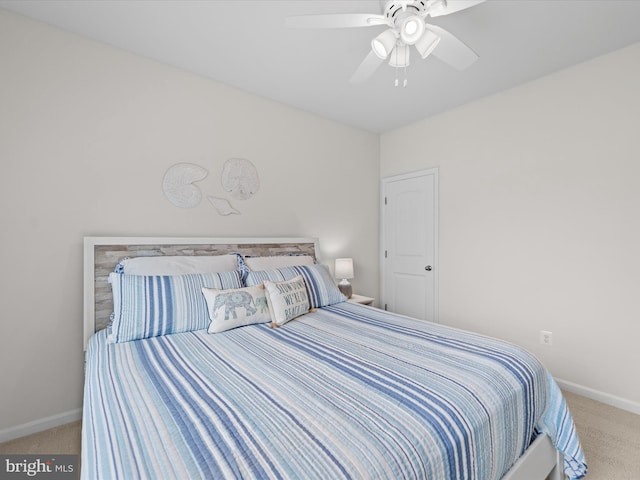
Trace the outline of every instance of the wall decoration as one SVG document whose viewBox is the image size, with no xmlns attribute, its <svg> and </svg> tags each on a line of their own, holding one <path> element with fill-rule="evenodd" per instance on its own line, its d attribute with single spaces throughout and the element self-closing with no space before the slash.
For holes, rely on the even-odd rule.
<svg viewBox="0 0 640 480">
<path fill-rule="evenodd" d="M 235 214 L 239 215 L 241 213 L 233 207 L 227 199 L 212 196 L 208 196 L 207 198 L 221 216 L 226 216 L 231 214 Z"/>
<path fill-rule="evenodd" d="M 230 158 L 225 163 L 222 172 L 222 185 L 225 191 L 229 192 L 231 196 L 239 200 L 245 200 L 251 198 L 259 189 L 260 183 L 257 170 L 250 160 L 239 158 Z"/>
<path fill-rule="evenodd" d="M 172 204 L 181 208 L 193 208 L 199 205 L 202 199 L 202 193 L 200 187 L 194 184 L 207 177 L 208 171 L 199 165 L 188 163 L 177 163 L 169 168 L 165 173 L 162 184 L 163 193 Z M 239 158 L 231 158 L 224 163 L 221 175 L 221 182 L 224 190 L 237 200 L 245 200 L 253 197 L 260 187 L 260 182 L 256 168 L 250 160 Z M 221 216 L 239 215 L 242 213 L 232 206 L 228 199 L 210 195 L 206 197 Z"/>
<path fill-rule="evenodd" d="M 202 167 L 198 165 L 187 163 L 179 163 L 170 167 L 166 172 L 164 176 L 162 186 L 164 194 L 171 203 L 176 206 L 182 208 L 191 208 L 195 207 L 201 202 L 202 196 L 200 188 L 193 184 L 202 180 L 208 175 L 208 171 Z"/>
</svg>

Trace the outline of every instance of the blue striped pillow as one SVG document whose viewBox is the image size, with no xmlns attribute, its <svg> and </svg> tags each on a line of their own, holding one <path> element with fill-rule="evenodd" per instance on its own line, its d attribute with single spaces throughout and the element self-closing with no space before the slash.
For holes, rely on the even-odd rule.
<svg viewBox="0 0 640 480">
<path fill-rule="evenodd" d="M 112 273 L 108 277 L 112 287 L 114 306 L 114 317 L 111 325 L 110 342 L 117 343 L 174 333 L 204 329 L 208 327 L 210 320 L 205 299 L 202 293 L 202 287 L 221 289 L 238 288 L 242 287 L 238 271 L 179 275 L 169 276 L 143 276 Z"/>
<path fill-rule="evenodd" d="M 318 264 L 313 265 L 305 265 L 286 267 L 272 270 L 256 271 L 250 271 L 247 276 L 245 282 L 247 286 L 259 285 L 265 281 L 272 281 L 276 282 L 285 280 L 289 280 L 299 275 L 303 277 L 307 289 L 307 293 L 309 298 L 310 308 L 317 308 L 334 304 L 346 301 L 346 297 L 341 293 L 331 277 L 330 273 L 326 266 Z"/>
</svg>

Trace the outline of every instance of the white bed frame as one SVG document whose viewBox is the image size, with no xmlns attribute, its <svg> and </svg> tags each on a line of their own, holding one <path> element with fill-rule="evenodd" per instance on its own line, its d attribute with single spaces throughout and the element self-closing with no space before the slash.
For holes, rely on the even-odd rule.
<svg viewBox="0 0 640 480">
<path fill-rule="evenodd" d="M 318 262 L 319 243 L 317 238 L 307 237 L 251 237 L 229 238 L 225 237 L 203 238 L 163 237 L 84 237 L 84 343 L 85 349 L 91 335 L 105 326 L 104 312 L 99 312 L 95 305 L 108 301 L 110 297 L 110 289 L 108 295 L 104 293 L 108 274 L 122 258 L 138 256 L 179 255 L 206 255 L 232 253 L 236 252 L 248 255 L 285 255 L 293 253 L 307 253 L 313 255 Z M 501 480 L 564 480 L 562 457 L 555 448 L 547 435 L 540 435 L 517 461 Z"/>
</svg>

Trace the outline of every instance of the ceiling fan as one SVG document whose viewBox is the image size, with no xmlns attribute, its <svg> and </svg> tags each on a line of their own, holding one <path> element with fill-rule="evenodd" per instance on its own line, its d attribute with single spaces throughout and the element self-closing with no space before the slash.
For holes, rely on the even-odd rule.
<svg viewBox="0 0 640 480">
<path fill-rule="evenodd" d="M 478 56 L 474 51 L 453 35 L 440 27 L 426 22 L 428 17 L 436 17 L 458 12 L 483 2 L 486 0 L 380 0 L 383 14 L 351 13 L 290 16 L 286 18 L 286 25 L 295 28 L 343 28 L 387 25 L 389 27 L 371 41 L 371 50 L 349 80 L 353 83 L 361 83 L 368 79 L 384 61 L 388 60 L 389 65 L 397 69 L 409 67 L 410 55 L 410 46 L 414 46 L 422 60 L 432 54 L 442 61 L 460 70 L 467 68 L 477 60 Z M 399 83 L 396 73 L 395 86 Z M 407 82 L 405 74 L 404 87 Z"/>
</svg>

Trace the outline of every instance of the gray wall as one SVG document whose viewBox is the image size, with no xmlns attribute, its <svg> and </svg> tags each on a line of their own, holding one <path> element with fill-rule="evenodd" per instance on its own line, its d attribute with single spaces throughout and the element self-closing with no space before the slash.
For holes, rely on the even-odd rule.
<svg viewBox="0 0 640 480">
<path fill-rule="evenodd" d="M 354 292 L 377 296 L 379 136 L 312 116 L 155 62 L 120 51 L 0 10 L 0 157 L 2 172 L 0 179 L 0 261 L 4 274 L 0 280 L 1 323 L 0 350 L 0 434 L 21 425 L 81 408 L 83 371 L 82 333 L 82 238 L 86 235 L 171 236 L 315 236 L 320 238 L 322 259 L 327 263 L 340 256 L 353 256 L 355 264 Z M 234 157 L 251 159 L 260 174 L 261 187 L 254 199 L 233 202 L 242 215 L 221 217 L 206 200 L 194 209 L 180 209 L 169 203 L 162 193 L 161 182 L 166 169 L 179 161 L 200 164 L 209 170 L 209 176 L 200 185 L 205 193 L 224 196 L 219 177 L 225 160 Z"/>
<path fill-rule="evenodd" d="M 381 176 L 439 166 L 440 194 L 440 322 L 506 339 L 533 350 L 564 386 L 640 413 L 640 383 L 638 379 L 640 324 L 640 189 L 637 182 L 640 176 L 640 43 L 381 136 Z M 539 330 L 553 331 L 553 347 L 539 345 Z"/>
</svg>

